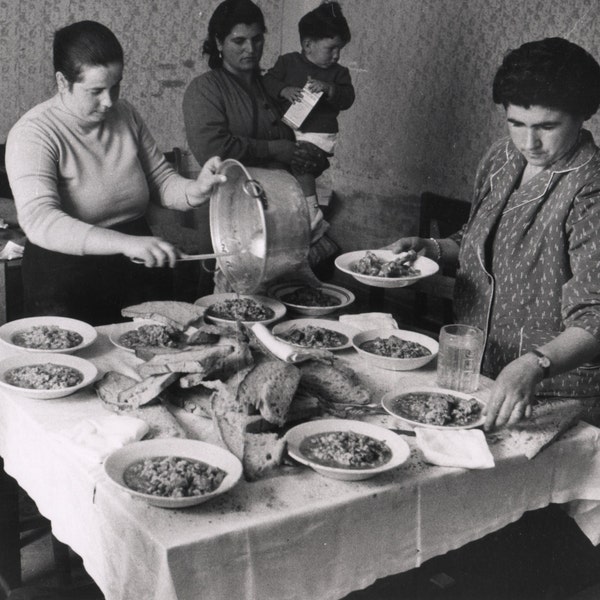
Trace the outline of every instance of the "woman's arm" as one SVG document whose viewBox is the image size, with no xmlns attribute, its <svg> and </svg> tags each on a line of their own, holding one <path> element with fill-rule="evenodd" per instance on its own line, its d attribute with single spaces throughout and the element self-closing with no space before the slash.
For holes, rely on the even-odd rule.
<svg viewBox="0 0 600 600">
<path fill-rule="evenodd" d="M 459 245 L 451 238 L 447 238 L 435 240 L 431 238 L 422 238 L 413 236 L 402 238 L 383 248 L 398 253 L 412 249 L 418 252 L 424 250 L 424 256 L 436 261 L 440 264 L 458 266 L 458 261 Z"/>
<path fill-rule="evenodd" d="M 494 383 L 487 408 L 484 428 L 488 430 L 508 424 L 514 424 L 531 413 L 531 403 L 535 396 L 536 386 L 543 380 L 543 370 L 538 364 L 538 357 L 532 353 L 526 353 L 508 364 L 500 373 Z M 550 342 L 537 348 L 550 359 L 551 364 L 549 377 L 566 372 L 594 359 L 600 352 L 600 342 L 588 331 L 575 327 L 569 327 Z"/>
<path fill-rule="evenodd" d="M 596 359 L 600 353 L 600 271 L 598 267 L 600 260 L 600 240 L 597 227 L 600 220 L 600 181 L 597 185 L 589 185 L 581 190 L 573 202 L 566 224 L 570 265 L 573 275 L 563 287 L 561 311 L 565 330 L 550 342 L 538 348 L 551 360 L 550 376 L 566 372 Z M 529 412 L 537 384 L 542 380 L 542 371 L 537 365 L 537 357 L 529 352 L 508 364 L 496 379 L 488 408 L 485 426 L 488 429 L 517 421 Z"/>
<path fill-rule="evenodd" d="M 258 165 L 266 162 L 273 157 L 267 139 L 255 139 L 250 136 L 252 128 L 252 104 L 248 98 L 248 105 L 242 105 L 239 96 L 218 87 L 215 81 L 201 76 L 190 83 L 184 95 L 183 110 L 186 134 L 189 147 L 199 164 L 203 164 L 212 156 L 237 159 L 249 166 Z M 247 133 L 235 135 L 231 132 L 230 120 L 241 120 L 244 114 L 243 124 Z M 235 111 L 236 115 L 228 113 Z"/>
</svg>

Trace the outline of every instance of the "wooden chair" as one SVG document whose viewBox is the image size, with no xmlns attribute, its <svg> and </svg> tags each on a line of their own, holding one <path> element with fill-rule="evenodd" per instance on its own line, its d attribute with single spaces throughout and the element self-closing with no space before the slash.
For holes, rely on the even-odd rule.
<svg viewBox="0 0 600 600">
<path fill-rule="evenodd" d="M 20 317 L 22 308 L 21 259 L 7 261 L 0 261 L 0 325 L 6 322 Z M 5 144 L 0 144 L 0 217 L 13 226 L 8 232 L 15 236 L 8 239 L 15 239 L 23 235 L 16 227 L 17 219 L 13 195 L 9 183 L 5 165 L 5 156 L 6 148 Z"/>
<path fill-rule="evenodd" d="M 438 332 L 440 327 L 453 321 L 453 314 L 452 303 L 455 273 L 455 269 L 450 267 L 443 267 L 438 274 L 420 281 L 415 287 L 415 303 L 414 313 L 416 324 L 420 327 Z M 419 237 L 426 238 L 445 238 L 459 230 L 468 219 L 471 205 L 468 201 L 444 196 L 430 192 L 422 192 L 421 199 L 419 225 Z"/>
</svg>

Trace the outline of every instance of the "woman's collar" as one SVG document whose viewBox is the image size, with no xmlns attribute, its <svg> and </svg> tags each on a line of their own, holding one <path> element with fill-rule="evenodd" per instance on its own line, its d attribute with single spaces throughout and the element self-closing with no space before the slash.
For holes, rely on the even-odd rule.
<svg viewBox="0 0 600 600">
<path fill-rule="evenodd" d="M 587 164 L 595 154 L 597 150 L 592 135 L 588 130 L 582 129 L 579 133 L 578 139 L 572 150 L 545 170 L 546 173 L 562 173 L 576 170 Z M 507 161 L 521 168 L 525 168 L 527 163 L 525 158 L 517 149 L 509 137 L 506 146 L 506 155 Z"/>
</svg>

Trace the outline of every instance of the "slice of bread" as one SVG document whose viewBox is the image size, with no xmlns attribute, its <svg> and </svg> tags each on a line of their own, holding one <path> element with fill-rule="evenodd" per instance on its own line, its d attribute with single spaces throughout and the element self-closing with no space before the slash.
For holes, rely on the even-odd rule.
<svg viewBox="0 0 600 600">
<path fill-rule="evenodd" d="M 126 307 L 121 310 L 122 316 L 132 318 L 140 318 L 149 319 L 172 327 L 178 330 L 183 331 L 196 322 L 202 319 L 206 309 L 198 305 L 179 301 L 149 301 L 143 303 Z"/>
<path fill-rule="evenodd" d="M 263 478 L 274 473 L 281 463 L 285 449 L 285 440 L 274 433 L 247 433 L 244 437 L 244 449 L 242 461 L 245 479 L 249 481 L 254 481 L 258 479 Z"/>
<path fill-rule="evenodd" d="M 201 346 L 175 353 L 158 354 L 154 356 L 149 360 L 138 367 L 138 371 L 142 377 L 172 372 L 181 373 L 199 373 L 206 376 L 221 366 L 225 358 L 234 351 L 233 345 L 221 344 L 222 345 Z"/>
<path fill-rule="evenodd" d="M 286 422 L 289 409 L 300 380 L 301 374 L 299 369 L 295 365 L 276 360 L 261 358 L 255 363 L 254 367 L 245 378 L 239 389 L 240 401 L 247 405 L 253 405 L 260 413 L 265 420 L 279 426 L 283 426 Z"/>
<path fill-rule="evenodd" d="M 138 383 L 135 379 L 114 371 L 109 371 L 98 381 L 94 385 L 96 391 L 102 402 L 104 407 L 118 414 L 126 414 L 137 417 L 145 421 L 149 426 L 149 431 L 144 439 L 163 437 L 186 437 L 185 430 L 159 399 L 157 404 L 134 409 L 130 403 L 124 403 L 119 399 L 120 393 Z"/>
<path fill-rule="evenodd" d="M 363 405 L 370 403 L 370 392 L 360 384 L 357 376 L 351 368 L 336 361 L 336 365 L 330 365 L 320 361 L 308 361 L 300 364 L 301 375 L 300 386 L 304 390 L 321 398 L 328 403 L 356 405 Z"/>
</svg>

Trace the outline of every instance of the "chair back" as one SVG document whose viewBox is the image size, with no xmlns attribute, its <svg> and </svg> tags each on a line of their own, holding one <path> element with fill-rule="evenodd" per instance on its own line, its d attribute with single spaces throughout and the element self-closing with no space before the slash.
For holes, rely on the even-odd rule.
<svg viewBox="0 0 600 600">
<path fill-rule="evenodd" d="M 453 322 L 452 296 L 456 271 L 454 267 L 444 266 L 438 274 L 424 280 L 416 287 L 414 315 L 416 323 L 422 328 L 437 332 L 442 325 Z M 419 224 L 419 237 L 426 238 L 445 238 L 458 231 L 468 221 L 471 206 L 470 202 L 460 199 L 445 196 L 430 192 L 422 192 L 421 197 Z"/>
<path fill-rule="evenodd" d="M 10 187 L 5 164 L 6 146 L 4 143 L 0 145 L 0 198 L 5 198 L 12 199 L 14 198 Z"/>
</svg>

